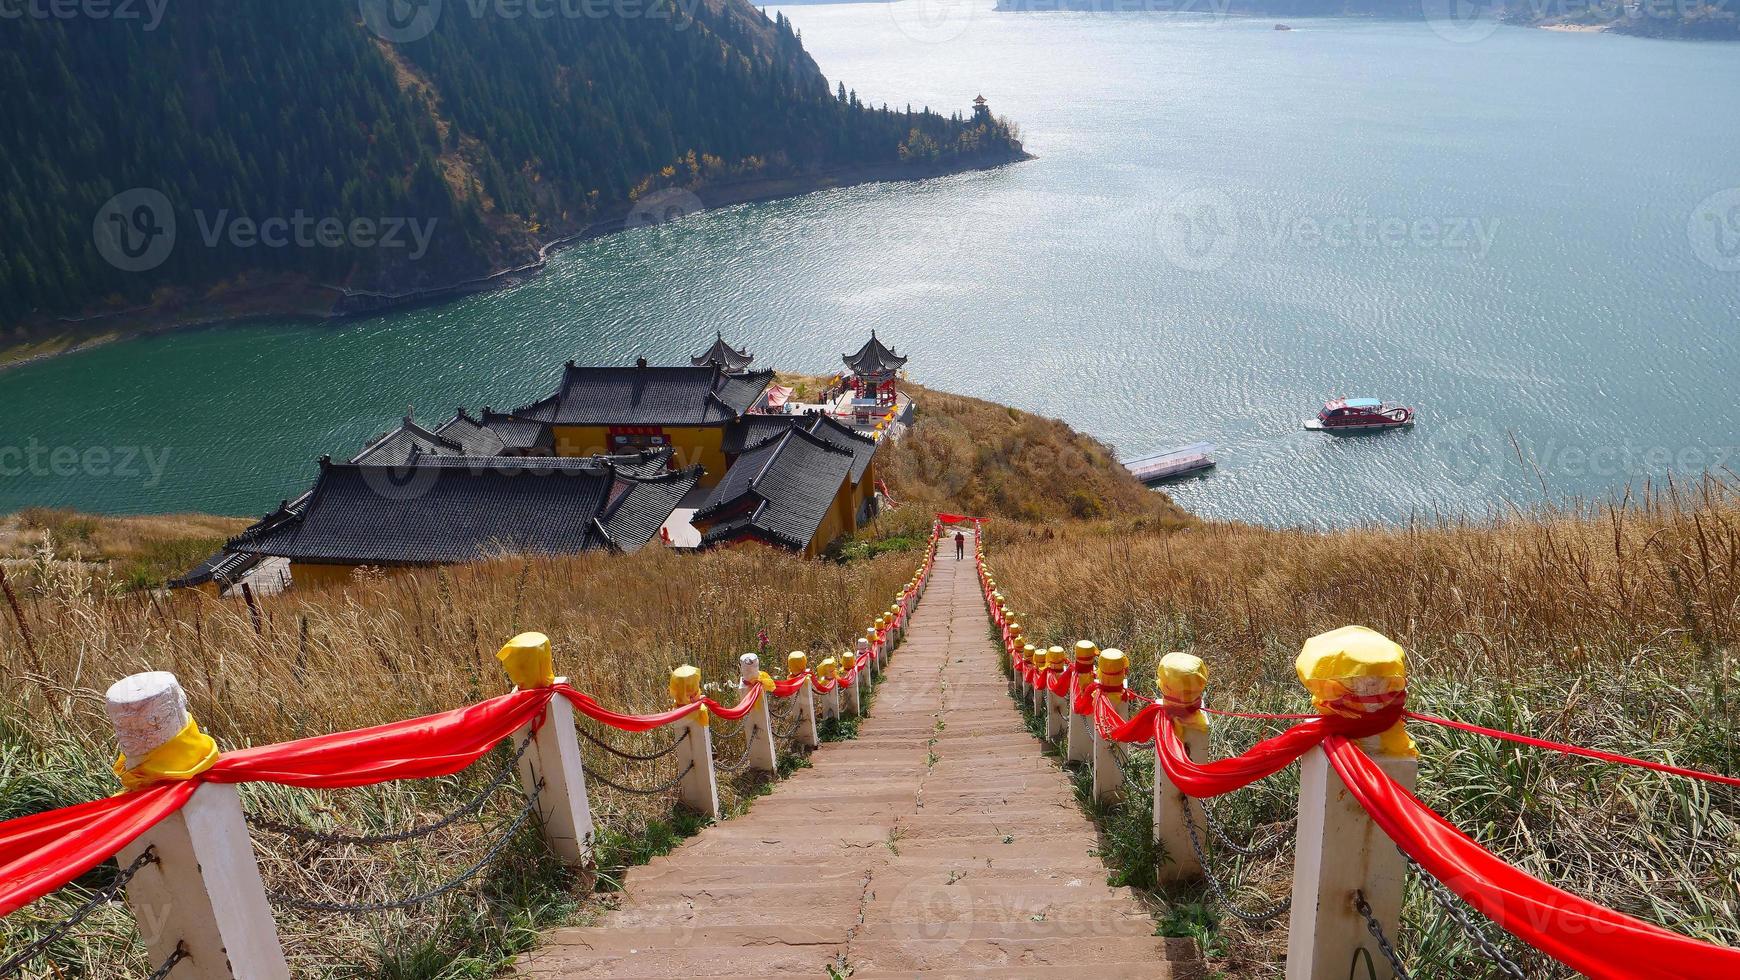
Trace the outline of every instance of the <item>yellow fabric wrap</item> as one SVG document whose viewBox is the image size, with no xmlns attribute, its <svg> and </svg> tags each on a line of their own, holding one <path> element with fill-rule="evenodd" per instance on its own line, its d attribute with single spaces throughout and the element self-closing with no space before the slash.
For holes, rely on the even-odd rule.
<svg viewBox="0 0 1740 980">
<path fill-rule="evenodd" d="M 1103 689 L 1123 689 L 1127 675 L 1127 660 L 1122 651 L 1115 649 L 1107 649 L 1100 654 L 1096 666 L 1096 680 Z"/>
<path fill-rule="evenodd" d="M 1046 664 L 1049 669 L 1055 672 L 1060 672 L 1068 666 L 1066 651 L 1060 646 L 1052 646 L 1047 649 L 1045 654 Z"/>
<path fill-rule="evenodd" d="M 1407 688 L 1405 649 L 1378 632 L 1362 626 L 1346 626 L 1308 639 L 1296 660 L 1296 672 L 1312 697 L 1314 707 L 1320 713 L 1354 717 L 1377 712 L 1395 703 Z M 1400 720 L 1379 737 L 1379 752 L 1390 755 L 1417 756 L 1418 751 Z"/>
<path fill-rule="evenodd" d="M 522 690 L 531 690 L 554 686 L 555 678 L 550 641 L 545 634 L 534 632 L 527 632 L 514 637 L 498 651 L 497 658 L 513 683 Z"/>
<path fill-rule="evenodd" d="M 690 665 L 683 665 L 672 671 L 669 685 L 669 689 L 674 706 L 679 707 L 701 700 L 701 675 L 699 669 Z M 704 705 L 695 716 L 702 725 L 708 725 L 711 719 Z"/>
<path fill-rule="evenodd" d="M 808 670 L 807 653 L 794 651 L 787 655 L 787 674 L 788 678 L 796 677 Z"/>
<path fill-rule="evenodd" d="M 1167 705 L 1176 709 L 1194 705 L 1198 709 L 1185 714 L 1172 716 L 1175 726 L 1181 733 L 1186 729 L 1205 732 L 1209 729 L 1208 720 L 1200 705 L 1208 678 L 1208 668 L 1200 658 L 1184 652 L 1170 652 L 1162 658 L 1157 669 L 1157 685 Z"/>
<path fill-rule="evenodd" d="M 213 738 L 201 732 L 195 720 L 189 715 L 185 726 L 169 741 L 153 749 L 135 764 L 130 764 L 124 754 L 117 757 L 113 770 L 126 791 L 139 790 L 160 782 L 188 780 L 210 769 L 218 759 L 219 753 Z"/>
<path fill-rule="evenodd" d="M 766 671 L 760 671 L 758 679 L 763 689 L 764 693 L 771 694 L 774 692 L 776 683 L 773 677 Z"/>
</svg>

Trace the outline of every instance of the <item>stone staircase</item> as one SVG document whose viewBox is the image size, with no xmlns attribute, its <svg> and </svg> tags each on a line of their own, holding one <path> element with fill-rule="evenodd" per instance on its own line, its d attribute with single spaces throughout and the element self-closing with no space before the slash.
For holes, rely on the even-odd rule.
<svg viewBox="0 0 1740 980">
<path fill-rule="evenodd" d="M 1067 775 L 1039 752 L 1008 696 L 971 560 L 956 562 L 946 536 L 932 579 L 857 740 L 823 745 L 812 761 L 739 818 L 711 827 L 670 854 L 629 872 L 621 905 L 593 926 L 555 930 L 519 966 L 522 976 L 611 978 L 849 976 L 857 980 L 900 977 L 1163 978 L 1201 975 L 1187 941 L 1156 938 L 1153 918 L 1129 889 L 1107 887 L 1094 828 L 1077 806 Z"/>
</svg>

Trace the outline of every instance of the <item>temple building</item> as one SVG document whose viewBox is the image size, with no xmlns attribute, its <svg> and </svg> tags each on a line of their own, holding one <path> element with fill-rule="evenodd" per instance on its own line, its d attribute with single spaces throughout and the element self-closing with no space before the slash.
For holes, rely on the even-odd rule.
<svg viewBox="0 0 1740 980">
<path fill-rule="evenodd" d="M 506 555 L 562 555 L 594 550 L 634 552 L 656 537 L 680 501 L 698 484 L 700 470 L 667 471 L 668 452 L 624 460 L 412 454 L 404 463 L 337 463 L 323 458 L 314 488 L 226 543 L 227 554 L 287 559 L 297 587 L 347 582 L 359 566 L 393 569 L 471 562 Z"/>
<path fill-rule="evenodd" d="M 813 558 L 858 525 L 852 474 L 859 458 L 853 449 L 801 425 L 790 425 L 781 433 L 769 435 L 745 449 L 693 517 L 692 523 L 701 533 L 702 547 L 761 545 L 797 551 Z"/>
<path fill-rule="evenodd" d="M 855 400 L 874 401 L 879 405 L 891 406 L 896 403 L 898 395 L 898 376 L 908 359 L 897 355 L 894 350 L 883 345 L 872 330 L 872 336 L 857 353 L 842 356 L 848 373 L 845 379 L 855 392 Z"/>
<path fill-rule="evenodd" d="M 714 344 L 706 351 L 690 359 L 693 367 L 717 367 L 728 372 L 739 373 L 746 372 L 755 357 L 745 349 L 734 348 L 724 340 L 722 332 L 718 332 Z"/>
<path fill-rule="evenodd" d="M 732 373 L 718 366 L 651 367 L 643 360 L 631 367 L 581 367 L 569 361 L 556 394 L 510 413 L 516 420 L 548 426 L 556 456 L 579 457 L 671 448 L 679 465 L 704 467 L 704 486 L 716 485 L 729 465 L 722 448 L 725 430 L 754 410 L 765 410 L 767 392 L 774 378 L 771 371 Z"/>
</svg>

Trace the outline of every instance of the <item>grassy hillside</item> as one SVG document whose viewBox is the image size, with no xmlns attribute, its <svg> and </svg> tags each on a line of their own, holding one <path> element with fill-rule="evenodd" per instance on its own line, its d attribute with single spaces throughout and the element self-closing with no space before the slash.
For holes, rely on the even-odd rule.
<svg viewBox="0 0 1740 980">
<path fill-rule="evenodd" d="M 917 555 L 893 554 L 843 565 L 808 562 L 769 553 L 672 554 L 654 549 L 640 555 L 497 562 L 365 582 L 337 591 L 263 599 L 257 619 L 244 604 L 192 594 L 109 593 L 72 576 L 48 575 L 16 590 L 35 643 L 25 648 L 10 609 L 0 604 L 0 631 L 10 669 L 0 681 L 0 820 L 113 793 L 111 729 L 103 713 L 101 692 L 112 680 L 146 668 L 174 670 L 190 694 L 192 712 L 225 749 L 345 730 L 460 706 L 508 689 L 493 653 L 508 636 L 532 628 L 551 635 L 559 671 L 609 705 L 643 712 L 668 707 L 667 672 L 678 663 L 694 663 L 711 685 L 735 678 L 737 655 L 765 647 L 777 673 L 787 650 L 845 650 L 911 575 Z M 530 938 L 532 926 L 582 920 L 608 890 L 612 868 L 670 847 L 693 822 L 673 816 L 668 796 L 641 797 L 594 785 L 592 803 L 604 829 L 603 879 L 577 883 L 551 870 L 531 832 L 522 832 L 504 862 L 473 888 L 411 911 L 357 917 L 280 913 L 280 926 L 297 976 L 408 978 L 486 976 Z M 512 794 L 499 794 L 480 814 L 417 844 L 317 852 L 257 833 L 268 887 L 307 895 L 395 897 L 438 883 L 474 860 L 514 814 Z M 248 786 L 249 808 L 309 824 L 378 833 L 428 822 L 462 805 L 504 762 L 493 757 L 452 779 L 325 794 Z M 25 976 L 132 978 L 148 973 L 127 912 L 110 906 Z M 0 948 L 14 948 L 72 906 L 81 893 L 70 888 L 0 922 Z M 588 764 L 631 786 L 653 786 L 675 775 L 671 759 L 631 767 L 587 746 Z M 721 791 L 729 808 L 744 806 L 765 785 L 752 777 L 721 774 Z M 657 748 L 663 736 L 624 737 L 592 731 L 641 753 Z M 721 725 L 715 751 L 726 761 L 744 751 Z M 99 887 L 109 872 L 98 872 L 86 884 Z"/>
<path fill-rule="evenodd" d="M 1129 527 L 994 522 L 989 543 L 998 581 L 1033 633 L 1056 644 L 1089 638 L 1132 654 L 1132 677 L 1151 694 L 1157 657 L 1174 648 L 1197 653 L 1211 665 L 1211 707 L 1296 713 L 1310 704 L 1291 667 L 1302 640 L 1353 622 L 1381 630 L 1410 651 L 1412 707 L 1462 720 L 1719 772 L 1740 773 L 1740 499 L 1734 488 L 1713 483 L 1600 506 L 1545 511 L 1478 523 L 1446 523 L 1325 534 L 1206 524 L 1175 532 Z M 1417 724 L 1410 726 L 1422 749 L 1421 796 L 1499 855 L 1549 881 L 1670 929 L 1728 944 L 1739 942 L 1740 874 L 1731 858 L 1740 848 L 1740 796 L 1728 789 L 1536 752 Z M 1285 946 L 1285 923 L 1254 930 L 1219 912 L 1206 892 L 1184 889 L 1162 897 L 1169 930 L 1199 937 L 1218 963 L 1241 975 L 1274 975 Z M 1420 889 L 1411 889 L 1403 949 L 1418 977 L 1487 977 L 1491 967 Z M 1288 772 L 1216 804 L 1221 820 L 1262 837 L 1292 819 L 1297 778 Z M 1113 866 L 1138 869 L 1153 859 L 1145 806 L 1106 815 Z M 1241 907 L 1255 908 L 1287 894 L 1292 858 L 1286 853 L 1249 869 Z M 1275 730 L 1270 723 L 1216 718 L 1216 751 L 1234 754 Z M 1531 978 L 1569 975 L 1507 942 Z"/>
</svg>

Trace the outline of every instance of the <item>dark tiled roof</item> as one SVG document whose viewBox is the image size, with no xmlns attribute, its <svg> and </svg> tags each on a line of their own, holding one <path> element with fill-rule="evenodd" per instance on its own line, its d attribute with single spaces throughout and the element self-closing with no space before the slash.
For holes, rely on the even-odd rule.
<svg viewBox="0 0 1740 980">
<path fill-rule="evenodd" d="M 851 474 L 854 454 L 796 426 L 747 449 L 727 472 L 695 516 L 700 520 L 718 519 L 718 523 L 703 533 L 703 545 L 751 534 L 796 548 L 805 547 L 812 541 L 840 489 Z"/>
<path fill-rule="evenodd" d="M 699 475 L 672 474 L 649 481 L 623 475 L 604 460 L 512 457 L 418 456 L 409 466 L 323 463 L 320 477 L 300 511 L 282 510 L 230 542 L 230 550 L 308 561 L 376 565 L 433 564 L 472 561 L 500 553 L 565 554 L 614 545 L 601 524 L 620 512 L 622 541 L 638 548 L 637 529 L 650 521 L 668 496 L 671 510 Z M 633 492 L 640 483 L 672 484 L 642 493 Z M 652 531 L 670 515 L 667 508 Z M 666 491 L 681 486 L 673 497 Z"/>
<path fill-rule="evenodd" d="M 893 350 L 883 345 L 873 331 L 870 339 L 856 354 L 844 355 L 843 360 L 848 369 L 856 373 L 866 375 L 891 373 L 898 370 L 907 363 L 908 358 L 897 356 Z"/>
<path fill-rule="evenodd" d="M 633 454 L 622 454 L 600 457 L 609 461 L 621 474 L 642 478 L 652 478 L 664 475 L 670 471 L 670 463 L 675 451 L 668 446 L 659 449 Z"/>
<path fill-rule="evenodd" d="M 691 364 L 697 367 L 716 366 L 729 371 L 743 371 L 754 361 L 754 356 L 745 349 L 734 348 L 723 339 L 722 332 L 719 332 L 713 345 L 700 355 L 691 358 Z"/>
<path fill-rule="evenodd" d="M 435 433 L 460 446 L 464 455 L 475 456 L 489 456 L 500 455 L 510 448 L 501 433 L 481 419 L 472 418 L 464 408 L 460 408 L 453 418 L 436 428 Z M 521 423 L 530 428 L 537 428 L 537 423 Z"/>
<path fill-rule="evenodd" d="M 744 416 L 728 425 L 723 435 L 721 445 L 722 452 L 729 456 L 741 455 L 746 449 L 783 433 L 801 421 L 804 417 L 796 415 L 774 415 L 752 414 Z"/>
<path fill-rule="evenodd" d="M 423 427 L 407 415 L 398 427 L 381 434 L 370 440 L 358 454 L 351 458 L 350 462 L 390 466 L 403 465 L 415 455 L 448 455 L 463 452 L 461 444 Z"/>
<path fill-rule="evenodd" d="M 618 480 L 613 500 L 598 520 L 598 529 L 612 546 L 624 552 L 636 551 L 654 538 L 686 495 L 699 483 L 703 470 L 697 466 L 685 471 L 661 473 L 653 476 L 623 478 Z M 669 450 L 664 453 L 668 461 Z"/>
<path fill-rule="evenodd" d="M 570 364 L 566 369 L 560 391 L 552 401 L 540 402 L 513 413 L 518 416 L 563 425 L 716 425 L 743 416 L 763 394 L 774 376 L 771 371 L 729 374 L 716 367 L 582 367 Z"/>
<path fill-rule="evenodd" d="M 850 477 L 854 484 L 861 482 L 880 444 L 874 438 L 863 435 L 834 419 L 819 413 L 805 417 L 813 420 L 806 427 L 807 431 L 837 447 L 851 452 L 854 458 Z"/>
<path fill-rule="evenodd" d="M 179 577 L 171 580 L 166 584 L 171 588 L 188 588 L 216 581 L 222 588 L 232 585 L 260 562 L 261 556 L 219 551 Z"/>
<path fill-rule="evenodd" d="M 802 429 L 837 447 L 851 452 L 854 457 L 851 478 L 854 484 L 861 481 L 879 446 L 875 439 L 860 434 L 851 428 L 824 414 L 812 412 L 796 415 L 747 415 L 727 428 L 722 441 L 722 450 L 726 455 L 739 456 L 748 448 L 757 445 L 794 427 Z"/>
</svg>

